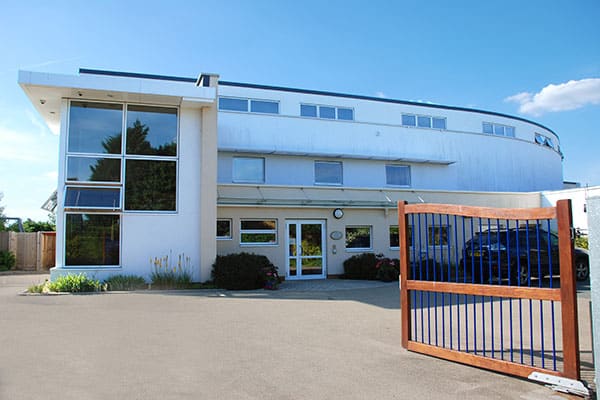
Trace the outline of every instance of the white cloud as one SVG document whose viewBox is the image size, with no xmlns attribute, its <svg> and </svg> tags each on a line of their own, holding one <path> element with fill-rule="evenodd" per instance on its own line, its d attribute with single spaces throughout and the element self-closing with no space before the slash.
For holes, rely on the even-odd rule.
<svg viewBox="0 0 600 400">
<path fill-rule="evenodd" d="M 593 105 L 600 104 L 600 78 L 588 78 L 590 79 L 572 80 L 565 83 L 557 84 L 550 84 L 543 88 L 540 92 L 533 94 L 528 92 L 524 92 L 505 98 L 505 102 L 513 102 L 519 104 L 519 112 L 525 114 L 537 116 L 547 112 L 557 112 L 577 109 L 589 105 Z"/>
<path fill-rule="evenodd" d="M 0 161 L 24 161 L 37 163 L 56 158 L 58 141 L 56 136 L 52 135 L 48 135 L 44 138 L 38 134 L 25 131 L 19 131 L 2 126 L 0 126 L 0 143 L 2 143 L 0 150 Z"/>
</svg>

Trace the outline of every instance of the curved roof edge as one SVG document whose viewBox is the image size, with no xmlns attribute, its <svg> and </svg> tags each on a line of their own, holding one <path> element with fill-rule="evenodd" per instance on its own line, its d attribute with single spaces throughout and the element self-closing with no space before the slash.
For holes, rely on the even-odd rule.
<svg viewBox="0 0 600 400">
<path fill-rule="evenodd" d="M 408 105 L 450 110 L 474 112 L 517 120 L 535 125 L 552 133 L 560 139 L 558 134 L 551 129 L 537 122 L 520 117 L 497 112 L 465 107 L 426 103 L 402 100 L 382 98 L 371 96 L 347 94 L 334 92 L 286 87 L 267 85 L 236 82 L 219 80 L 219 85 L 257 89 L 282 91 L 296 93 L 330 96 L 387 103 Z M 198 79 L 192 78 L 151 74 L 111 71 L 80 68 L 78 73 L 88 74 L 130 77 L 146 79 L 168 80 L 182 82 L 188 82 L 195 83 Z"/>
</svg>

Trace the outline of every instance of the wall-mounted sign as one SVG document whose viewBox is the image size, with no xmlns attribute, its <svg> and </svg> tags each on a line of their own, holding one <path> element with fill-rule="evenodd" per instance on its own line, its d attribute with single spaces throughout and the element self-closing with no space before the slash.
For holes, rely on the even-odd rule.
<svg viewBox="0 0 600 400">
<path fill-rule="evenodd" d="M 332 231 L 330 234 L 331 239 L 336 240 L 340 240 L 343 236 L 342 232 L 338 231 Z"/>
</svg>

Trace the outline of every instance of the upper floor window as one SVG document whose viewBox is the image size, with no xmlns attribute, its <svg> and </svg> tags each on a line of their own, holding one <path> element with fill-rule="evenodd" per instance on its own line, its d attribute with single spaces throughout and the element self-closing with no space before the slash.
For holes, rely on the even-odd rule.
<svg viewBox="0 0 600 400">
<path fill-rule="evenodd" d="M 402 165 L 386 165 L 386 184 L 392 186 L 410 186 L 411 182 L 410 166 Z"/>
<path fill-rule="evenodd" d="M 128 105 L 127 110 L 126 143 L 126 153 L 138 155 L 177 156 L 177 109 L 173 108 L 141 106 L 135 105 Z"/>
<path fill-rule="evenodd" d="M 535 142 L 538 144 L 549 147 L 553 149 L 555 148 L 552 139 L 546 136 L 542 135 L 538 133 L 535 133 Z"/>
<path fill-rule="evenodd" d="M 123 104 L 117 104 L 82 102 L 73 101 L 70 105 L 69 114 L 69 133 L 67 150 L 72 153 L 121 154 L 121 140 L 123 125 Z"/>
<path fill-rule="evenodd" d="M 501 136 L 515 137 L 515 127 L 499 124 L 487 122 L 482 122 L 482 132 L 487 134 L 491 134 Z"/>
<path fill-rule="evenodd" d="M 401 114 L 402 125 L 407 126 L 419 127 L 423 128 L 446 129 L 446 118 L 427 115 Z"/>
<path fill-rule="evenodd" d="M 232 111 L 259 113 L 279 114 L 279 102 L 275 101 L 243 98 L 219 97 L 219 110 Z"/>
<path fill-rule="evenodd" d="M 315 171 L 315 184 L 330 185 L 341 185 L 343 182 L 343 175 L 342 162 L 319 161 L 315 161 L 314 167 Z"/>
<path fill-rule="evenodd" d="M 354 120 L 354 110 L 351 108 L 328 106 L 322 105 L 300 104 L 300 115 L 303 117 L 309 117 L 326 119 L 349 120 Z"/>
<path fill-rule="evenodd" d="M 264 169 L 265 162 L 264 158 L 254 157 L 233 157 L 233 169 L 232 174 L 233 182 L 242 183 L 264 183 L 265 179 L 265 167 Z"/>
</svg>

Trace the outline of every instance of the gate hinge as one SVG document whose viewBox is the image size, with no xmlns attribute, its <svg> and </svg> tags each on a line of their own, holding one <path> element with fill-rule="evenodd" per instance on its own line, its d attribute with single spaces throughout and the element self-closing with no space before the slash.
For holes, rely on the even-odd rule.
<svg viewBox="0 0 600 400">
<path fill-rule="evenodd" d="M 567 378 L 551 375 L 539 372 L 533 372 L 528 377 L 529 379 L 547 384 L 552 389 L 559 392 L 581 396 L 585 398 L 590 398 L 590 393 L 587 387 L 583 383 L 583 382 Z"/>
</svg>

